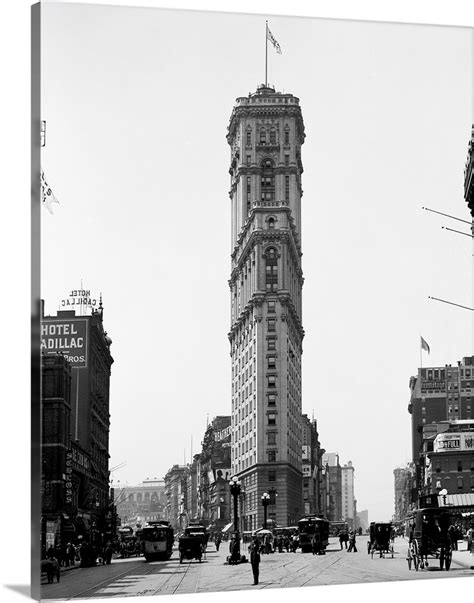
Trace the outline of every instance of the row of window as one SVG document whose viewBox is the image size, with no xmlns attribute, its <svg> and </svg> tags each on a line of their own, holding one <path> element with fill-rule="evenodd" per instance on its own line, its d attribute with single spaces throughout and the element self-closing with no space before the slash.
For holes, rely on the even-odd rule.
<svg viewBox="0 0 474 603">
<path fill-rule="evenodd" d="M 272 128 L 268 131 L 263 128 L 259 130 L 258 139 L 258 143 L 263 144 L 277 144 L 279 140 L 278 129 Z M 248 147 L 252 146 L 252 132 L 250 128 L 246 132 L 246 146 Z M 289 130 L 284 130 L 284 145 L 290 145 L 290 134 Z"/>
</svg>

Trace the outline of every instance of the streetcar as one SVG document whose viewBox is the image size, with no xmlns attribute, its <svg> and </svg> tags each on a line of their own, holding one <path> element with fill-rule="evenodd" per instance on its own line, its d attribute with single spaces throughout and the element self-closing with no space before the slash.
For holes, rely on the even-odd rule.
<svg viewBox="0 0 474 603">
<path fill-rule="evenodd" d="M 429 508 L 418 509 L 414 512 L 407 558 L 409 570 L 413 566 L 416 571 L 420 568 L 424 568 L 428 567 L 428 558 L 437 559 L 441 570 L 449 571 L 451 565 L 452 555 L 452 551 L 451 540 L 448 531 L 450 524 L 450 516 L 448 511 L 444 508 L 433 507 Z"/>
<path fill-rule="evenodd" d="M 144 555 L 146 561 L 150 561 L 160 559 L 168 559 L 171 557 L 174 540 L 174 532 L 168 521 L 153 521 L 148 523 L 141 531 L 141 549 Z"/>
<path fill-rule="evenodd" d="M 329 522 L 329 535 L 332 536 L 339 536 L 340 533 L 348 533 L 349 532 L 348 523 L 344 521 L 333 521 Z"/>
<path fill-rule="evenodd" d="M 299 542 L 302 553 L 312 552 L 314 543 L 314 549 L 317 554 L 325 555 L 325 550 L 328 545 L 329 532 L 330 528 L 330 521 L 319 515 L 309 515 L 304 517 L 298 522 Z"/>
</svg>

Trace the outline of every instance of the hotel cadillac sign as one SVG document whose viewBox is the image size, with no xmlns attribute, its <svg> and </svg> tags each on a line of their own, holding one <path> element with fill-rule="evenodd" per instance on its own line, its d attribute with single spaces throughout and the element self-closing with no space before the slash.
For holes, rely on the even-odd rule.
<svg viewBox="0 0 474 603">
<path fill-rule="evenodd" d="M 46 317 L 42 318 L 41 333 L 41 353 L 49 355 L 62 353 L 70 363 L 73 368 L 87 368 L 88 342 L 88 329 L 87 318 L 82 317 L 86 308 L 94 309 L 97 305 L 97 300 L 91 297 L 91 290 L 79 289 L 70 291 L 68 298 L 61 300 L 61 307 L 65 310 L 78 310 L 75 317 L 68 318 L 59 316 L 58 318 Z"/>
<path fill-rule="evenodd" d="M 61 307 L 64 309 L 75 309 L 80 307 L 81 309 L 89 307 L 94 309 L 97 305 L 97 301 L 95 298 L 91 298 L 91 294 L 90 290 L 80 289 L 78 290 L 72 290 L 67 298 L 61 300 Z"/>
<path fill-rule="evenodd" d="M 41 353 L 49 355 L 62 353 L 70 363 L 73 368 L 82 368 L 87 367 L 87 338 L 88 332 L 87 318 L 50 318 L 46 317 L 42 319 L 41 332 Z"/>
</svg>

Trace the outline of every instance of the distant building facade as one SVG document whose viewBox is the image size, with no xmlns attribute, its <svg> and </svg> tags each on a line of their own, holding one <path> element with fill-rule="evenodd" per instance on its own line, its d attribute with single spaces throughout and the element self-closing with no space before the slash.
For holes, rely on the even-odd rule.
<svg viewBox="0 0 474 603">
<path fill-rule="evenodd" d="M 416 468 L 415 463 L 411 462 L 403 467 L 394 468 L 394 513 L 393 517 L 395 521 L 404 521 L 412 510 L 416 507 L 416 502 L 417 498 L 416 491 Z"/>
<path fill-rule="evenodd" d="M 368 510 L 362 510 L 357 513 L 358 525 L 358 527 L 362 528 L 362 531 L 365 533 L 369 526 L 369 523 Z"/>
<path fill-rule="evenodd" d="M 321 491 L 322 469 L 322 457 L 325 451 L 321 447 L 319 440 L 319 435 L 317 429 L 317 423 L 316 419 L 310 420 L 306 414 L 302 414 L 302 469 L 303 479 L 302 483 L 303 487 L 303 513 L 307 515 L 320 513 L 322 512 Z"/>
<path fill-rule="evenodd" d="M 349 461 L 341 467 L 341 492 L 342 514 L 342 519 L 345 520 L 350 528 L 356 528 L 356 502 L 354 490 L 354 468 L 351 461 Z"/>
<path fill-rule="evenodd" d="M 222 415 L 214 418 L 208 426 L 204 435 L 201 452 L 197 460 L 197 495 L 198 517 L 208 526 L 211 531 L 218 531 L 224 528 L 231 520 L 231 507 L 229 482 L 231 475 L 231 416 Z"/>
<path fill-rule="evenodd" d="M 139 484 L 135 486 L 127 486 L 114 489 L 115 497 L 115 503 L 118 515 L 121 519 L 121 526 L 130 525 L 135 528 L 137 523 L 144 523 L 161 519 L 165 519 L 166 509 L 165 481 L 155 478 L 151 479 L 147 478 Z"/>
<path fill-rule="evenodd" d="M 185 516 L 185 496 L 186 490 L 185 475 L 187 466 L 175 464 L 169 469 L 164 478 L 166 502 L 166 519 L 175 530 L 184 529 L 185 525 L 183 525 Z"/>
<path fill-rule="evenodd" d="M 322 497 L 324 501 L 324 513 L 329 521 L 343 521 L 342 504 L 342 474 L 338 453 L 324 453 L 322 459 Z"/>
</svg>

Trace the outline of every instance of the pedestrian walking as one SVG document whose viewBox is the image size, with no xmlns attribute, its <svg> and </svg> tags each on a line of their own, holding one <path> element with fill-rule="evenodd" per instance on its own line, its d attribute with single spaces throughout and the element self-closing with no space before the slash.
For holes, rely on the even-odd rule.
<svg viewBox="0 0 474 603">
<path fill-rule="evenodd" d="M 347 550 L 347 552 L 357 552 L 356 543 L 356 535 L 354 531 L 352 529 L 349 534 L 349 547 Z"/>
<path fill-rule="evenodd" d="M 453 524 L 449 526 L 448 530 L 448 534 L 450 538 L 451 544 L 453 550 L 458 550 L 458 540 L 457 527 Z"/>
<path fill-rule="evenodd" d="M 112 559 L 113 552 L 113 548 L 110 542 L 108 542 L 104 552 L 105 563 L 108 564 L 110 564 Z"/>
<path fill-rule="evenodd" d="M 252 570 L 254 580 L 253 585 L 258 585 L 259 579 L 259 567 L 261 558 L 260 557 L 260 544 L 258 538 L 255 538 L 253 542 L 250 546 L 250 559 Z"/>
<path fill-rule="evenodd" d="M 216 550 L 219 551 L 219 549 L 221 541 L 221 536 L 218 534 L 215 538 L 215 542 Z"/>
</svg>

